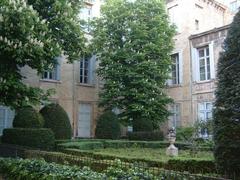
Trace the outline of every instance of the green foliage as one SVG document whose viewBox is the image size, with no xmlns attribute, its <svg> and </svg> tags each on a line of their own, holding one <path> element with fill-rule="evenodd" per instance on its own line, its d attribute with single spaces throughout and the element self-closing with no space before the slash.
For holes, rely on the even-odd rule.
<svg viewBox="0 0 240 180">
<path fill-rule="evenodd" d="M 54 59 L 63 53 L 68 56 L 69 61 L 71 62 L 83 55 L 85 51 L 84 47 L 85 39 L 78 19 L 80 4 L 80 0 L 73 0 L 75 1 L 65 0 L 60 1 L 56 0 L 46 1 L 37 0 L 19 1 L 1 0 L 0 3 L 0 59 L 0 103 L 9 106 L 16 108 L 32 104 L 38 104 L 42 99 L 46 99 L 51 93 L 51 91 L 46 92 L 36 87 L 30 87 L 22 81 L 25 77 L 21 73 L 21 67 L 28 66 L 40 73 L 57 63 Z"/>
<path fill-rule="evenodd" d="M 114 166 L 108 167 L 105 171 L 101 172 L 96 172 L 87 167 L 80 168 L 76 166 L 61 165 L 53 163 L 48 163 L 42 160 L 32 160 L 14 159 L 0 158 L 0 173 L 3 174 L 6 179 L 27 179 L 32 180 L 37 179 L 41 180 L 46 179 L 57 179 L 61 180 L 66 179 L 78 179 L 89 180 L 93 179 L 97 180 L 108 179 L 130 179 L 139 180 L 162 179 L 172 179 L 176 180 L 189 179 L 197 179 L 202 180 L 212 179 L 211 177 L 203 176 L 195 176 L 188 173 L 182 173 L 171 171 L 161 170 L 156 175 L 152 172 L 142 168 L 132 165 L 127 168 L 122 166 L 122 162 L 120 160 L 116 160 L 113 162 Z"/>
<path fill-rule="evenodd" d="M 194 127 L 180 127 L 176 129 L 176 140 L 179 141 L 185 141 L 190 142 L 194 136 L 195 131 Z"/>
<path fill-rule="evenodd" d="M 81 169 L 80 168 L 76 166 L 72 166 L 60 165 L 53 163 L 48 163 L 42 160 L 37 160 L 9 159 L 5 159 L 1 158 L 0 161 L 0 171 L 6 178 L 7 179 L 25 179 L 32 180 L 39 179 L 37 180 L 50 179 L 57 179 L 61 180 L 66 179 L 84 179 L 89 180 L 94 179 L 98 180 L 105 179 L 105 175 L 104 174 L 95 172 L 91 170 L 87 167 L 85 167 Z"/>
<path fill-rule="evenodd" d="M 153 123 L 149 120 L 143 119 L 140 119 L 136 120 L 132 122 L 133 130 L 135 132 L 141 132 L 143 131 L 148 132 L 152 132 L 154 128 L 153 125 Z"/>
<path fill-rule="evenodd" d="M 94 22 L 92 45 L 97 55 L 101 61 L 99 65 L 98 73 L 104 80 L 104 86 L 100 98 L 100 105 L 107 109 L 117 108 L 121 110 L 120 116 L 122 120 L 130 124 L 144 120 L 149 120 L 155 128 L 161 122 L 167 119 L 170 114 L 167 109 L 167 104 L 171 102 L 170 98 L 165 93 L 165 83 L 168 78 L 169 71 L 171 63 L 170 54 L 173 47 L 172 38 L 174 34 L 174 30 L 169 24 L 163 1 L 155 0 L 139 0 L 132 2 L 125 0 L 108 0 L 102 8 L 101 17 Z"/>
<path fill-rule="evenodd" d="M 104 112 L 99 118 L 97 122 L 97 124 L 95 132 L 95 136 L 100 139 L 118 139 L 120 136 L 120 124 L 117 117 L 113 112 L 109 111 L 108 112 Z"/>
<path fill-rule="evenodd" d="M 216 173 L 216 171 L 215 162 L 212 160 L 199 160 L 195 159 L 191 160 L 191 159 L 186 160 L 180 159 L 170 159 L 167 164 L 165 168 L 177 171 L 187 171 L 191 173 Z"/>
<path fill-rule="evenodd" d="M 136 141 L 116 140 L 84 140 L 86 141 L 81 140 L 79 141 L 73 141 L 61 143 L 57 145 L 60 149 L 67 148 L 75 148 L 83 150 L 98 149 L 103 147 L 106 148 L 127 148 L 131 147 L 148 148 L 165 148 L 169 146 L 169 142 L 159 141 L 150 141 L 152 142 L 146 141 Z M 174 144 L 180 149 L 188 149 L 190 144 L 177 142 Z"/>
<path fill-rule="evenodd" d="M 53 132 L 49 129 L 41 128 L 40 129 L 34 128 L 13 128 L 9 129 L 4 129 L 3 132 L 2 138 L 2 142 L 8 144 L 13 144 L 22 146 L 26 146 L 35 148 L 46 149 L 51 149 L 53 148 L 55 144 L 55 140 Z"/>
<path fill-rule="evenodd" d="M 56 140 L 57 139 L 70 139 L 72 136 L 72 130 L 69 117 L 68 116 L 64 109 L 58 104 L 50 104 L 48 105 L 47 105 L 40 110 L 40 112 L 44 118 L 45 122 L 44 126 L 45 128 L 49 128 L 54 132 Z"/>
<path fill-rule="evenodd" d="M 136 140 L 151 141 L 162 141 L 164 138 L 163 132 L 159 131 L 147 132 L 143 131 L 139 131 L 137 132 L 132 132 L 128 133 L 128 136 L 129 140 Z"/>
<path fill-rule="evenodd" d="M 44 120 L 40 113 L 35 110 L 34 108 L 30 107 L 24 107 L 22 108 L 17 110 L 17 113 L 15 117 L 14 118 L 13 123 L 13 127 L 20 128 L 42 128 L 44 123 Z"/>
<path fill-rule="evenodd" d="M 240 12 L 238 12 L 235 17 L 231 25 L 226 39 L 224 45 L 224 52 L 220 56 L 218 63 L 218 73 L 217 75 L 218 81 L 216 93 L 216 98 L 214 116 L 214 123 L 215 159 L 218 167 L 221 172 L 225 172 L 229 174 L 229 177 L 233 177 L 234 172 L 236 177 L 240 177 L 240 156 L 239 152 L 240 146 L 240 98 L 239 94 L 240 90 L 240 36 Z"/>
</svg>

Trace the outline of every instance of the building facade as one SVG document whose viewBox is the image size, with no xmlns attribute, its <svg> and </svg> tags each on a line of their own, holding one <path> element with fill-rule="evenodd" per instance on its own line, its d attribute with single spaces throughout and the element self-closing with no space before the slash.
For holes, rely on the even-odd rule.
<svg viewBox="0 0 240 180">
<path fill-rule="evenodd" d="M 167 91 L 170 97 L 174 100 L 174 104 L 169 107 L 173 114 L 169 119 L 168 126 L 169 127 L 193 126 L 196 121 L 201 120 L 211 119 L 212 115 L 212 104 L 214 101 L 214 95 L 216 71 L 216 66 L 219 52 L 221 51 L 221 46 L 226 35 L 227 25 L 232 22 L 233 15 L 225 5 L 213 0 L 169 0 L 167 3 L 167 8 L 171 22 L 177 26 L 177 34 L 174 39 L 175 41 L 175 48 L 172 55 L 172 59 L 173 63 L 172 68 L 171 77 L 168 81 L 168 87 Z M 210 32 L 220 30 L 221 36 Z M 204 35 L 209 32 L 211 36 Z M 221 27 L 225 28 L 223 33 Z"/>
<path fill-rule="evenodd" d="M 229 27 L 228 24 L 232 21 L 233 15 L 226 6 L 214 0 L 166 0 L 166 6 L 171 22 L 177 26 L 177 33 L 174 38 L 175 46 L 172 56 L 173 63 L 170 78 L 167 83 L 168 84 L 167 93 L 175 101 L 169 107 L 173 114 L 169 119 L 167 126 L 170 127 L 192 126 L 197 120 L 201 119 L 206 120 L 211 118 L 214 99 L 214 92 L 216 85 L 216 67 L 217 61 L 221 47 Z M 73 137 L 94 137 L 94 133 L 96 124 L 96 120 L 99 113 L 98 102 L 98 93 L 102 85 L 96 74 L 96 70 L 98 63 L 95 56 L 88 58 L 84 58 L 71 64 L 67 63 L 67 59 L 63 56 L 56 58 L 59 64 L 54 67 L 52 71 L 45 71 L 42 75 L 38 75 L 35 71 L 27 67 L 22 69 L 22 74 L 28 78 L 24 80 L 26 84 L 44 89 L 55 89 L 56 93 L 49 99 L 52 103 L 58 103 L 65 109 L 69 116 L 74 133 Z M 101 0 L 87 0 L 85 6 L 79 17 L 87 21 L 100 15 L 100 10 Z M 0 106 L 0 136 L 3 129 L 11 126 L 14 115 L 14 111 L 7 107 Z M 87 38 L 91 38 L 89 34 L 89 27 L 84 27 Z"/>
</svg>

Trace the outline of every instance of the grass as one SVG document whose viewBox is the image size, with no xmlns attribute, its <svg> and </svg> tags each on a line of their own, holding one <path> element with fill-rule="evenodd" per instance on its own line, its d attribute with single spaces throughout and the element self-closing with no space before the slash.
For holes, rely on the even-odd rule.
<svg viewBox="0 0 240 180">
<path fill-rule="evenodd" d="M 118 157 L 133 158 L 142 158 L 148 160 L 155 160 L 159 161 L 166 162 L 170 159 L 175 159 L 173 158 L 180 159 L 194 159 L 209 160 L 213 160 L 213 153 L 208 151 L 204 151 L 194 152 L 194 153 L 189 150 L 180 150 L 179 152 L 179 156 L 177 157 L 170 157 L 166 155 L 166 149 L 162 148 L 153 149 L 151 148 L 107 148 L 105 149 L 99 149 L 89 150 L 89 151 L 94 153 L 95 154 L 109 155 Z"/>
</svg>

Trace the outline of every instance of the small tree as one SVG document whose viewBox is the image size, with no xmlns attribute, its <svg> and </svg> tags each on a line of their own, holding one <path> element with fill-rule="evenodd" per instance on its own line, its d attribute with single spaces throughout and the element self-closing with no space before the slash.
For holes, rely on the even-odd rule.
<svg viewBox="0 0 240 180">
<path fill-rule="evenodd" d="M 147 119 L 156 129 L 159 123 L 167 119 L 169 113 L 166 107 L 171 100 L 165 93 L 165 83 L 167 79 L 171 62 L 170 58 L 170 54 L 172 50 L 172 38 L 174 34 L 174 30 L 169 24 L 162 0 L 139 0 L 132 2 L 125 0 L 108 0 L 103 7 L 101 17 L 95 21 L 94 31 L 94 37 L 92 43 L 100 60 L 100 66 L 98 72 L 100 76 L 104 79 L 104 86 L 100 96 L 100 105 L 106 109 L 110 110 L 114 108 L 122 109 L 119 116 L 129 124 L 133 124 L 133 129 L 135 132 L 138 128 L 134 126 Z"/>
<path fill-rule="evenodd" d="M 228 173 L 229 176 L 234 176 L 234 172 L 236 177 L 240 177 L 240 156 L 239 152 L 240 148 L 240 86 L 240 22 L 240 12 L 238 12 L 235 17 L 233 22 L 230 28 L 226 39 L 224 45 L 224 51 L 221 55 L 218 64 L 218 84 L 216 92 L 216 99 L 214 115 L 214 133 L 215 149 L 214 154 L 216 162 L 220 172 L 224 173 Z"/>
<path fill-rule="evenodd" d="M 29 86 L 23 83 L 24 78 L 21 73 L 21 67 L 28 66 L 40 73 L 56 63 L 54 59 L 62 54 L 67 55 L 70 62 L 80 57 L 84 52 L 84 45 L 85 39 L 78 18 L 81 0 L 73 0 L 71 4 L 69 0 L 49 0 L 45 1 L 39 0 L 1 0 L 0 3 L 0 72 L 0 104 L 15 107 L 20 107 L 26 105 L 39 103 L 43 97 L 46 98 L 49 94 L 38 88 Z"/>
</svg>

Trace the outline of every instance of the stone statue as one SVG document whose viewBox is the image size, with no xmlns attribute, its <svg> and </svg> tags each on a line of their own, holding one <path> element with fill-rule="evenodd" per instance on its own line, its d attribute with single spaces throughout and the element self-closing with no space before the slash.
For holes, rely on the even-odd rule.
<svg viewBox="0 0 240 180">
<path fill-rule="evenodd" d="M 176 131 L 174 127 L 170 128 L 172 129 L 169 129 L 168 134 L 168 138 L 170 145 L 167 149 L 166 151 L 166 155 L 171 156 L 178 156 L 178 148 L 174 146 L 174 145 L 176 138 Z"/>
</svg>

